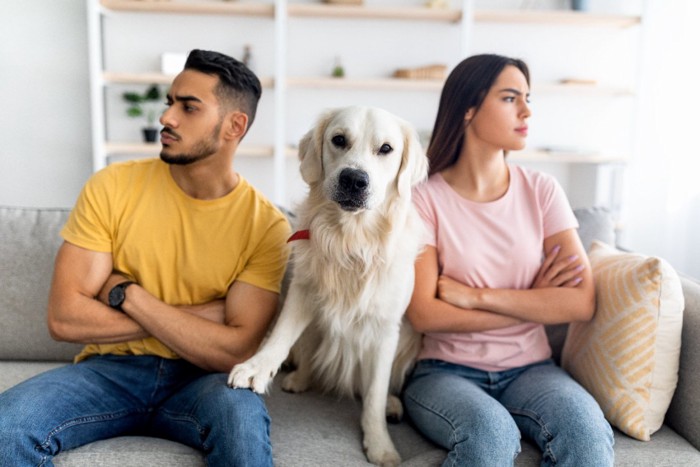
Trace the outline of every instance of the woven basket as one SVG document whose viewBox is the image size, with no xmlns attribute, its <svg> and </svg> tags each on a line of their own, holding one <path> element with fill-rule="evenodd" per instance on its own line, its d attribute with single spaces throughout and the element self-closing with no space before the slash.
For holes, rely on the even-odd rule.
<svg viewBox="0 0 700 467">
<path fill-rule="evenodd" d="M 394 77 L 400 78 L 417 79 L 435 79 L 433 80 L 445 79 L 447 70 L 447 65 L 429 65 L 423 67 L 399 69 L 394 72 Z"/>
<path fill-rule="evenodd" d="M 364 1 L 365 0 L 323 0 L 323 2 L 328 4 L 349 5 L 362 5 Z"/>
</svg>

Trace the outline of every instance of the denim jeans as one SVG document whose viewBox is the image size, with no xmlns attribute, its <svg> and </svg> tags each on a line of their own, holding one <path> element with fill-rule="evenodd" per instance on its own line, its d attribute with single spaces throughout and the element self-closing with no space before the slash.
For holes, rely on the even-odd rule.
<svg viewBox="0 0 700 467">
<path fill-rule="evenodd" d="M 512 465 L 520 450 L 520 434 L 535 443 L 542 451 L 542 465 L 605 467 L 613 465 L 613 433 L 597 402 L 563 370 L 549 360 L 520 368 L 498 372 L 488 372 L 436 360 L 424 360 L 419 362 L 408 382 L 403 396 L 405 409 L 413 423 L 423 434 L 449 451 L 443 466 L 459 466 L 500 467 Z"/>
<path fill-rule="evenodd" d="M 82 362 L 46 372 L 23 382 L 0 395 L 0 467 L 51 466 L 53 455 L 98 440 L 125 435 L 144 435 L 170 439 L 202 450 L 208 466 L 272 466 L 272 454 L 269 433 L 270 421 L 263 399 L 251 390 L 228 388 L 224 373 L 208 373 L 183 360 L 172 360 L 151 356 L 93 356 Z"/>
</svg>

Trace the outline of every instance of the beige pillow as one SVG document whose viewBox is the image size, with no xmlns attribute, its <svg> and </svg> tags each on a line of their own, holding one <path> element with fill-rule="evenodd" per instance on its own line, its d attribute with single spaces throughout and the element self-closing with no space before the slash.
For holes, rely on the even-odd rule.
<svg viewBox="0 0 700 467">
<path fill-rule="evenodd" d="M 562 353 L 562 366 L 593 395 L 600 405 L 608 421 L 623 432 L 636 439 L 647 441 L 661 426 L 677 384 L 684 300 L 679 277 L 670 265 L 662 259 L 623 252 L 594 240 L 589 253 L 596 290 L 596 310 L 593 320 L 583 323 L 571 323 Z"/>
</svg>

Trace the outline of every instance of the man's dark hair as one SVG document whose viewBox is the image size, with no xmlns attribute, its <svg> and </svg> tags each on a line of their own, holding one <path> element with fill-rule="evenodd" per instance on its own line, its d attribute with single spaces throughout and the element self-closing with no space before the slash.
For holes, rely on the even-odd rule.
<svg viewBox="0 0 700 467">
<path fill-rule="evenodd" d="M 191 51 L 184 66 L 185 70 L 192 69 L 210 75 L 218 76 L 219 80 L 214 92 L 222 105 L 227 111 L 236 107 L 248 115 L 248 129 L 252 125 L 262 91 L 260 82 L 256 75 L 243 63 L 231 57 L 218 52 L 195 49 Z"/>
</svg>

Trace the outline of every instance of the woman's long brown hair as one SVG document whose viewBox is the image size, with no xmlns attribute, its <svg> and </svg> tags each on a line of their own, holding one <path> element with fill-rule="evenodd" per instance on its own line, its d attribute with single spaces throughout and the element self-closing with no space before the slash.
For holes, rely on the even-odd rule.
<svg viewBox="0 0 700 467">
<path fill-rule="evenodd" d="M 468 109 L 475 108 L 477 112 L 489 90 L 505 67 L 509 65 L 517 67 L 524 75 L 529 86 L 530 83 L 529 69 L 526 64 L 521 60 L 493 54 L 483 54 L 469 57 L 458 64 L 449 75 L 443 87 L 436 119 L 427 152 L 430 163 L 429 175 L 439 172 L 455 164 L 462 150 L 466 125 L 464 119 Z"/>
</svg>

